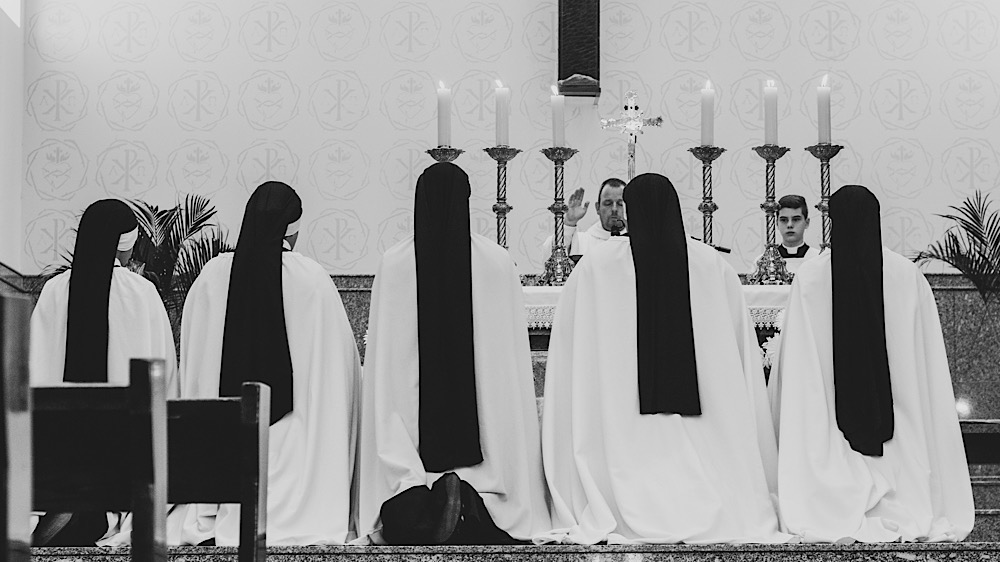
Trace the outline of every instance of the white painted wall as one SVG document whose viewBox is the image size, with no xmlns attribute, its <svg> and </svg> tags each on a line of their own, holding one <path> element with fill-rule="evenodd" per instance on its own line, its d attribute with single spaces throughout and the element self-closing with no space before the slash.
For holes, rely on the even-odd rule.
<svg viewBox="0 0 1000 562">
<path fill-rule="evenodd" d="M 21 268 L 23 226 L 22 222 L 21 187 L 24 73 L 24 37 L 21 19 L 22 0 L 4 0 L 0 5 L 0 261 L 16 269 Z"/>
<path fill-rule="evenodd" d="M 412 229 L 412 194 L 417 175 L 432 161 L 423 151 L 435 142 L 435 83 L 445 80 L 454 91 L 453 144 L 467 150 L 457 161 L 473 178 L 472 227 L 492 237 L 496 164 L 480 150 L 494 143 L 494 78 L 511 87 L 510 143 L 525 151 L 509 165 L 509 239 L 512 255 L 523 272 L 538 272 L 544 260 L 538 245 L 551 230 L 552 165 L 537 151 L 550 143 L 548 93 L 555 74 L 556 0 L 259 0 L 139 0 L 26 0 L 24 15 L 24 135 L 22 204 L 23 270 L 37 271 L 73 247 L 72 227 L 83 208 L 101 197 L 139 197 L 162 205 L 189 191 L 210 196 L 235 237 L 248 194 L 265 178 L 290 182 L 306 205 L 299 247 L 334 273 L 374 273 L 383 250 Z M 700 165 L 686 150 L 699 142 L 699 91 L 709 77 L 717 90 L 716 142 L 728 150 L 715 164 L 716 242 L 733 248 L 732 263 L 743 270 L 761 250 L 764 165 L 751 148 L 762 143 L 761 81 L 770 77 L 779 83 L 780 143 L 793 149 L 777 164 L 777 194 L 802 193 L 814 204 L 818 194 L 818 163 L 803 148 L 816 142 L 815 85 L 829 71 L 833 90 L 833 140 L 847 147 L 833 163 L 834 184 L 859 183 L 869 186 L 882 202 L 884 243 L 909 256 L 940 236 L 947 223 L 936 216 L 976 189 L 1000 191 L 1000 2 L 993 0 L 602 0 L 602 96 L 598 105 L 574 100 L 568 104 L 567 142 L 581 152 L 566 164 L 567 187 L 585 186 L 592 198 L 599 180 L 624 173 L 624 138 L 600 129 L 600 117 L 617 117 L 624 91 L 635 88 L 647 116 L 662 115 L 665 124 L 641 136 L 637 170 L 667 173 L 679 190 L 689 232 L 699 234 Z M 821 229 L 815 220 L 806 240 L 816 244 Z M 4 202 L 18 200 L 5 186 Z"/>
</svg>

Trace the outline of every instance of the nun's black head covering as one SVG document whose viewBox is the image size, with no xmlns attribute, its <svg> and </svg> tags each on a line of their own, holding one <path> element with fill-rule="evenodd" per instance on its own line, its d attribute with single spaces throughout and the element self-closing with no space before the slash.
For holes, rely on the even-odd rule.
<svg viewBox="0 0 1000 562">
<path fill-rule="evenodd" d="M 260 185 L 251 196 L 247 204 L 232 265 L 225 321 L 219 396 L 240 396 L 242 382 L 258 380 L 271 386 L 271 423 L 278 421 L 292 410 L 293 394 L 292 366 L 284 314 L 282 284 L 282 243 L 287 227 L 301 217 L 302 205 L 299 196 L 287 184 L 272 181 Z"/>
<path fill-rule="evenodd" d="M 473 344 L 470 218 L 469 213 L 470 184 L 467 174 L 455 164 L 437 163 L 427 168 L 418 179 L 415 196 L 414 237 L 417 285 L 419 378 L 419 451 L 426 471 L 444 472 L 455 468 L 480 464 L 483 459 L 480 447 Z"/>
<path fill-rule="evenodd" d="M 109 321 L 108 312 L 111 284 L 116 253 L 120 236 L 137 228 L 137 222 L 130 207 L 120 200 L 108 199 L 95 202 L 85 210 L 78 228 L 70 276 L 64 382 L 107 382 L 108 340 Z"/>
<path fill-rule="evenodd" d="M 833 308 L 833 359 L 836 415 L 838 426 L 853 449 L 865 455 L 880 456 L 883 452 L 883 443 L 892 438 L 894 430 L 893 405 L 886 345 L 879 201 L 866 187 L 847 184 L 831 196 L 829 212 L 832 222 L 831 245 Z"/>
<path fill-rule="evenodd" d="M 677 193 L 669 180 L 662 175 L 647 173 L 638 176 L 628 183 L 624 192 L 636 280 L 637 343 L 640 414 L 673 413 L 687 415 L 701 415 L 691 309 L 687 243 Z"/>
</svg>

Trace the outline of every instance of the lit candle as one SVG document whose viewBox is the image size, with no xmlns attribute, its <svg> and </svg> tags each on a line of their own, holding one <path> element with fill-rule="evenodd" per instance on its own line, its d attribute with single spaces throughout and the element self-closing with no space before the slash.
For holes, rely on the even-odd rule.
<svg viewBox="0 0 1000 562">
<path fill-rule="evenodd" d="M 553 147 L 561 147 L 565 146 L 565 96 L 559 95 L 556 86 L 553 85 L 551 89 L 553 94 L 550 98 L 552 113 L 552 123 Z"/>
<path fill-rule="evenodd" d="M 701 90 L 701 146 L 714 146 L 714 115 L 715 91 L 712 87 L 710 80 L 706 82 L 705 88 Z"/>
<path fill-rule="evenodd" d="M 824 75 L 820 86 L 817 87 L 817 106 L 818 128 L 819 137 L 817 142 L 827 144 L 831 144 L 831 113 L 830 96 L 831 90 L 828 84 L 828 75 Z"/>
<path fill-rule="evenodd" d="M 510 89 L 503 86 L 500 80 L 496 80 L 497 87 L 495 90 L 496 142 L 496 146 L 509 146 L 509 125 L 510 103 Z"/>
<path fill-rule="evenodd" d="M 438 146 L 450 146 L 451 138 L 451 106 L 452 96 L 451 89 L 445 87 L 443 81 L 439 81 L 439 88 L 437 89 L 438 113 Z"/>
<path fill-rule="evenodd" d="M 777 98 L 778 91 L 774 80 L 767 80 L 764 89 L 764 106 L 765 128 L 765 145 L 775 145 L 778 143 L 777 134 Z"/>
</svg>

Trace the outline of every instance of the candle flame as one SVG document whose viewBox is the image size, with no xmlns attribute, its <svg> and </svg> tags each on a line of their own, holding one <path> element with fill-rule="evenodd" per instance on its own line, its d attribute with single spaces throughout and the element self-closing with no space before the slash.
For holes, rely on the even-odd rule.
<svg viewBox="0 0 1000 562">
<path fill-rule="evenodd" d="M 551 88 L 552 94 L 555 95 L 559 95 L 559 93 L 557 87 L 558 86 L 552 85 Z"/>
<path fill-rule="evenodd" d="M 712 85 L 710 80 L 706 80 L 706 83 L 704 89 L 709 90 L 713 89 L 712 88 Z"/>
<path fill-rule="evenodd" d="M 439 80 L 439 88 L 441 89 L 445 89 L 445 87 L 444 82 Z"/>
<path fill-rule="evenodd" d="M 829 75 L 825 74 L 822 79 L 821 83 L 821 87 L 828 87 L 829 83 Z"/>
<path fill-rule="evenodd" d="M 501 81 L 502 80 L 496 79 L 495 82 L 498 88 L 502 88 L 503 86 L 503 85 Z"/>
<path fill-rule="evenodd" d="M 766 81 L 765 87 L 772 88 L 776 87 L 775 85 L 775 81 L 771 79 L 770 79 Z"/>
</svg>

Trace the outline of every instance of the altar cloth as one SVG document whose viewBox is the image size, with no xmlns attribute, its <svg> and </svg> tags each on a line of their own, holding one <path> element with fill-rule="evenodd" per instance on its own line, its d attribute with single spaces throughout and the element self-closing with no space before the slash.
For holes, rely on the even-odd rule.
<svg viewBox="0 0 1000 562">
<path fill-rule="evenodd" d="M 756 328 L 780 328 L 782 317 L 790 292 L 790 285 L 744 285 L 743 290 L 750 316 Z M 527 321 L 529 330 L 542 329 L 551 329 L 556 307 L 562 288 L 545 286 L 524 286 L 523 290 Z"/>
</svg>

